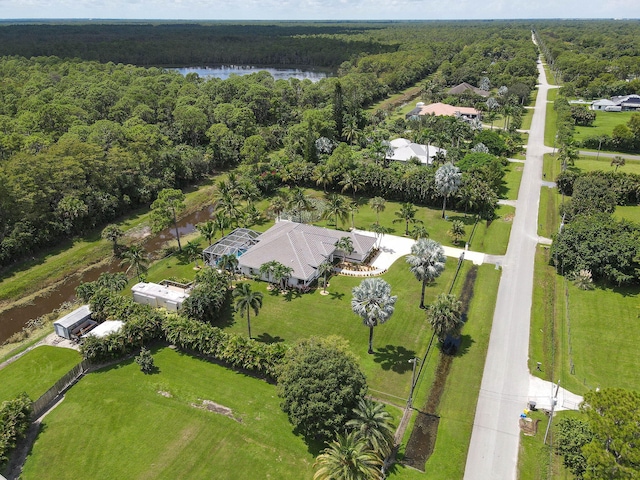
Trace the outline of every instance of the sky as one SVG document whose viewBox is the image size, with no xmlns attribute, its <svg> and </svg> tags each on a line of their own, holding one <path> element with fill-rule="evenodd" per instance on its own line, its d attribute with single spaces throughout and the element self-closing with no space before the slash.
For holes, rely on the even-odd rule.
<svg viewBox="0 0 640 480">
<path fill-rule="evenodd" d="M 514 19 L 539 18 L 640 18 L 640 0 L 379 0 L 0 0 L 0 19 L 72 19 L 156 19 L 179 20 L 428 20 L 451 19 Z"/>
</svg>

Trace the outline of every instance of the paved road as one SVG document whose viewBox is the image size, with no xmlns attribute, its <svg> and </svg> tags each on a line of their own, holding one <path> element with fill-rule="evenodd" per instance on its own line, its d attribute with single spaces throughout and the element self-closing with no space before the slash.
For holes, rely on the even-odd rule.
<svg viewBox="0 0 640 480">
<path fill-rule="evenodd" d="M 546 150 L 544 146 L 544 131 L 548 86 L 543 67 L 539 64 L 539 89 L 530 131 L 526 159 L 509 243 L 502 267 L 503 272 L 499 287 L 490 340 L 467 460 L 464 480 L 505 480 L 517 478 L 517 461 L 519 445 L 518 416 L 526 406 L 529 386 L 528 356 L 530 317 L 532 298 L 534 259 L 537 241 L 537 220 L 541 183 L 543 154 Z"/>
</svg>

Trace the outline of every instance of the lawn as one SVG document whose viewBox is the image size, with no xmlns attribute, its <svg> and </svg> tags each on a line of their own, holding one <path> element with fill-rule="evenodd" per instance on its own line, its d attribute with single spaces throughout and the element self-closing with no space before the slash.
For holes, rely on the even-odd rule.
<svg viewBox="0 0 640 480">
<path fill-rule="evenodd" d="M 554 103 L 551 102 L 546 104 L 546 114 L 544 136 L 544 142 L 545 146 L 551 147 L 555 147 L 555 138 L 557 130 L 557 114 L 554 108 Z M 550 90 L 549 93 L 556 91 L 554 90 Z"/>
<path fill-rule="evenodd" d="M 167 348 L 153 352 L 160 373 L 145 376 L 131 360 L 86 376 L 66 394 L 64 401 L 44 419 L 42 430 L 27 461 L 21 478 L 25 480 L 46 478 L 69 479 L 87 478 L 89 471 L 91 479 L 203 478 L 247 479 L 252 478 L 299 479 L 312 477 L 314 457 L 301 437 L 294 436 L 287 418 L 280 408 L 275 386 Z M 209 400 L 232 410 L 233 418 L 195 407 L 204 400 Z"/>
<path fill-rule="evenodd" d="M 434 452 L 426 464 L 425 473 L 398 464 L 393 468 L 389 477 L 406 480 L 413 479 L 434 479 L 451 480 L 463 478 L 468 448 L 470 441 L 477 401 L 489 339 L 500 273 L 491 265 L 484 265 L 479 267 L 476 280 L 474 294 L 468 313 L 468 322 L 462 331 L 463 339 L 463 352 L 454 359 L 437 412 L 440 418 Z M 429 361 L 431 370 L 435 369 L 438 361 L 437 349 Z M 408 429 L 400 451 L 400 457 L 404 452 L 404 446 L 409 437 L 410 429 Z M 416 396 L 415 408 L 420 410 L 425 398 L 420 402 Z M 430 378 L 426 380 L 429 387 L 433 380 L 433 371 Z M 412 428 L 416 413 L 410 426 Z M 464 281 L 462 275 L 459 282 Z"/>
<path fill-rule="evenodd" d="M 39 346 L 30 351 L 14 362 L 0 370 L 0 403 L 14 398 L 22 392 L 26 392 L 32 400 L 36 400 L 50 388 L 65 374 L 81 361 L 80 355 L 77 351 L 65 348 L 46 346 Z"/>
<path fill-rule="evenodd" d="M 581 156 L 576 160 L 574 165 L 569 167 L 569 169 L 585 172 L 596 171 L 616 171 L 616 167 L 611 165 L 611 158 L 596 158 L 592 156 Z M 618 173 L 640 174 L 640 161 L 630 160 L 626 160 L 625 165 L 617 169 Z"/>
<path fill-rule="evenodd" d="M 263 306 L 258 316 L 252 319 L 252 334 L 256 339 L 267 342 L 285 342 L 290 343 L 315 335 L 337 334 L 348 340 L 352 350 L 360 359 L 361 367 L 375 396 L 388 400 L 394 397 L 407 398 L 409 391 L 412 365 L 407 360 L 424 354 L 431 332 L 426 320 L 424 311 L 419 309 L 421 284 L 411 274 L 404 259 L 399 259 L 382 278 L 392 285 L 392 293 L 398 296 L 395 312 L 388 322 L 374 329 L 374 355 L 367 355 L 368 330 L 351 310 L 351 289 L 361 282 L 362 278 L 335 276 L 330 279 L 329 295 L 321 295 L 321 289 L 308 294 L 287 296 L 267 290 L 266 282 L 252 282 L 252 288 L 264 294 Z M 430 303 L 436 295 L 448 288 L 453 278 L 457 261 L 449 259 L 441 277 L 426 290 L 425 303 Z M 247 317 L 236 314 L 231 325 L 225 328 L 247 336 Z"/>
<path fill-rule="evenodd" d="M 582 142 L 586 137 L 600 136 L 605 134 L 610 136 L 617 125 L 626 124 L 635 112 L 615 112 L 595 111 L 596 118 L 592 126 L 588 127 L 582 126 L 575 126 L 574 139 L 578 142 Z"/>
<path fill-rule="evenodd" d="M 521 163 L 510 162 L 505 169 L 506 172 L 503 183 L 502 197 L 506 199 L 517 200 L 524 167 Z"/>
</svg>

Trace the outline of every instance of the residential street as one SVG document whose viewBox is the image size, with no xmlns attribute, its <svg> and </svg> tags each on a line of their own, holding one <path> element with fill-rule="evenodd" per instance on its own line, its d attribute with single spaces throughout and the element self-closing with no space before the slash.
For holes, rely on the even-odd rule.
<svg viewBox="0 0 640 480">
<path fill-rule="evenodd" d="M 464 478 L 470 480 L 517 479 L 517 461 L 519 445 L 519 415 L 527 405 L 529 382 L 528 359 L 530 318 L 532 295 L 535 249 L 538 241 L 537 224 L 544 146 L 544 131 L 548 86 L 542 64 L 538 64 L 539 76 L 539 89 L 529 136 L 526 159 L 508 248 L 504 259 L 502 276 L 499 287 L 490 340 L 476 412 Z"/>
</svg>

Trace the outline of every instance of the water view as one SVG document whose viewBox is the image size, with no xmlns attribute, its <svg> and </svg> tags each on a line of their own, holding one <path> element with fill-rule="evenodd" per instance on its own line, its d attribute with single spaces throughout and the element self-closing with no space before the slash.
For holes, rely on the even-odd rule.
<svg viewBox="0 0 640 480">
<path fill-rule="evenodd" d="M 201 77 L 213 77 L 222 79 L 226 79 L 233 75 L 246 75 L 262 71 L 266 71 L 272 75 L 276 80 L 283 79 L 296 78 L 301 80 L 308 79 L 314 82 L 332 75 L 328 72 L 287 68 L 260 67 L 241 65 L 223 65 L 225 66 L 207 67 L 188 67 L 175 69 L 183 75 L 191 73 L 196 73 Z"/>
</svg>

